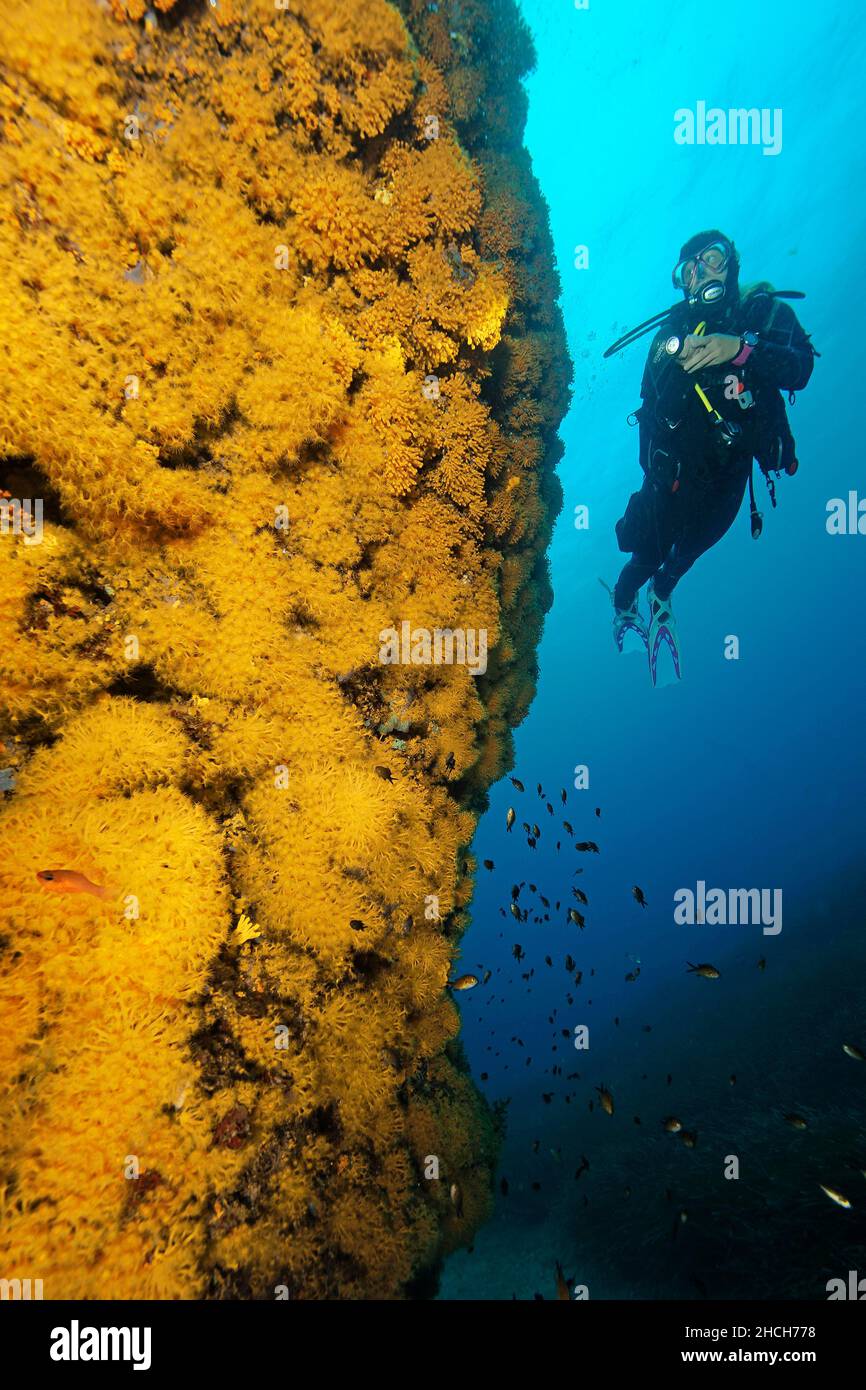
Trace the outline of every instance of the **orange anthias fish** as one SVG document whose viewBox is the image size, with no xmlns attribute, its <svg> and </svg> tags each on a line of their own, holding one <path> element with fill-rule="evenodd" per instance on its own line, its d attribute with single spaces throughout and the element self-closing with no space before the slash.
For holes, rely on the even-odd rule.
<svg viewBox="0 0 866 1390">
<path fill-rule="evenodd" d="M 105 900 L 109 895 L 109 890 L 94 883 L 81 873 L 77 871 L 62 869 L 52 869 L 37 872 L 36 876 L 41 885 L 48 890 L 55 893 L 70 894 L 88 893 Z"/>
<path fill-rule="evenodd" d="M 613 1116 L 614 1112 L 614 1101 L 611 1092 L 605 1087 L 596 1087 L 600 1100 L 601 1107 L 607 1116 Z"/>
</svg>

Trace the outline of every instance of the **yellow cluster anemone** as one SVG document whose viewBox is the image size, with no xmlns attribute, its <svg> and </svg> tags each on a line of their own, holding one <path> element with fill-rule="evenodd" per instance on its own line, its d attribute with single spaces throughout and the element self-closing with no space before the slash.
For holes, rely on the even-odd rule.
<svg viewBox="0 0 866 1390">
<path fill-rule="evenodd" d="M 544 555 L 560 499 L 554 474 L 569 377 L 546 214 L 521 143 L 528 41 L 513 1 L 307 0 L 175 4 L 175 0 L 25 0 L 0 12 L 0 304 L 6 354 L 0 384 L 0 1034 L 0 1267 L 7 1277 L 40 1278 L 49 1298 L 401 1298 L 429 1289 L 443 1256 L 470 1239 L 489 1211 L 498 1122 L 467 1074 L 449 982 L 469 915 L 475 865 L 467 853 L 488 786 L 511 764 L 511 731 L 532 700 L 535 650 L 549 596 Z"/>
</svg>

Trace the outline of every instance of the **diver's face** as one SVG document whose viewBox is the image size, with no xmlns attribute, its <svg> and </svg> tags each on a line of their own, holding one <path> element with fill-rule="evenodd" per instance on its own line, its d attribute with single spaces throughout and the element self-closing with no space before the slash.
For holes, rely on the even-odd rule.
<svg viewBox="0 0 866 1390">
<path fill-rule="evenodd" d="M 729 262 L 727 248 L 719 243 L 705 248 L 698 254 L 680 262 L 675 272 L 675 279 L 687 293 L 692 294 L 714 280 L 724 285 L 728 277 Z"/>
</svg>

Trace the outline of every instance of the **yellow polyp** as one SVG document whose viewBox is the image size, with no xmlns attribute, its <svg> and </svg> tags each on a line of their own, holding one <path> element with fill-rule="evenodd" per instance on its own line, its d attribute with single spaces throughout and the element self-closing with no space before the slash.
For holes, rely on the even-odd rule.
<svg viewBox="0 0 866 1390">
<path fill-rule="evenodd" d="M 6 773 L 0 798 L 0 1271 L 43 1277 L 45 1298 L 403 1298 L 488 1216 L 498 1127 L 459 1059 L 460 1015 L 446 987 L 469 915 L 475 870 L 467 854 L 487 788 L 511 765 L 511 731 L 528 709 L 547 594 L 543 558 L 559 499 L 553 472 L 569 374 L 542 209 L 519 143 L 520 82 L 483 67 L 492 8 L 466 5 L 460 25 L 418 0 L 296 0 L 285 10 L 254 0 L 190 6 L 140 0 L 32 0 L 0 11 L 0 258 L 16 272 L 1 278 L 0 460 L 11 495 L 45 502 L 41 536 L 0 534 L 0 766 Z M 484 634 L 484 665 L 384 658 L 388 632 Z M 35 876 L 47 868 L 74 870 L 106 893 L 49 893 Z M 496 5 L 504 45 L 518 12 Z"/>
</svg>

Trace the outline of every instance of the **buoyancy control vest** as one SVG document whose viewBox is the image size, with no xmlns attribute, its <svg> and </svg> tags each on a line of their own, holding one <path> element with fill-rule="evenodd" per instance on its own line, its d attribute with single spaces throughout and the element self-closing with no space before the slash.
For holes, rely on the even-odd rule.
<svg viewBox="0 0 866 1390">
<path fill-rule="evenodd" d="M 781 389 L 764 378 L 755 363 L 736 368 L 731 362 L 687 375 L 676 361 L 677 342 L 701 329 L 740 336 L 749 330 L 758 334 L 762 344 L 801 351 L 810 357 L 814 350 L 791 308 L 771 290 L 759 287 L 710 320 L 701 305 L 676 305 L 656 333 L 651 344 L 641 384 L 642 405 L 633 414 L 640 427 L 640 465 L 656 487 L 676 491 L 686 471 L 711 478 L 730 471 L 748 469 L 754 458 L 771 484 L 773 474 L 797 471 L 796 447 Z"/>
</svg>

